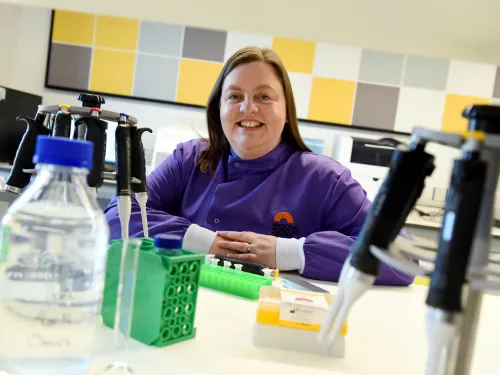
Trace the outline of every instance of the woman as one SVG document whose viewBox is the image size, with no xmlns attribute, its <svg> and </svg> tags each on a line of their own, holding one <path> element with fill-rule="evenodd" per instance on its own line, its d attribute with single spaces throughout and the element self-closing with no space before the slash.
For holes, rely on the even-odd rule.
<svg viewBox="0 0 500 375">
<path fill-rule="evenodd" d="M 369 209 L 370 203 L 363 188 L 351 176 L 350 171 L 332 159 L 312 153 L 300 137 L 292 88 L 285 68 L 276 53 L 269 49 L 250 47 L 236 52 L 225 64 L 209 97 L 206 113 L 209 136 L 206 140 L 196 139 L 178 145 L 173 154 L 148 176 L 149 196 L 147 207 L 150 237 L 163 232 L 184 235 L 183 248 L 193 251 L 224 255 L 236 259 L 254 261 L 285 271 L 296 270 L 305 277 L 324 280 L 337 281 L 350 247 L 354 243 Z M 414 279 L 384 265 L 376 283 L 388 285 L 409 285 Z M 113 239 L 121 236 L 116 200 L 113 199 L 106 211 Z M 131 236 L 143 236 L 139 206 L 134 199 L 130 227 Z"/>
</svg>

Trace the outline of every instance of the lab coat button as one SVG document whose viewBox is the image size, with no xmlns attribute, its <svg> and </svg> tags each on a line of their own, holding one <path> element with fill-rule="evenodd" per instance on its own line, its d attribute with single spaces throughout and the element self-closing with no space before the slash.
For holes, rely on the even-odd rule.
<svg viewBox="0 0 500 375">
<path fill-rule="evenodd" d="M 214 221 L 216 224 L 219 223 L 219 219 L 215 219 Z"/>
<path fill-rule="evenodd" d="M 235 167 L 238 168 L 239 168 L 239 163 L 235 163 Z"/>
</svg>

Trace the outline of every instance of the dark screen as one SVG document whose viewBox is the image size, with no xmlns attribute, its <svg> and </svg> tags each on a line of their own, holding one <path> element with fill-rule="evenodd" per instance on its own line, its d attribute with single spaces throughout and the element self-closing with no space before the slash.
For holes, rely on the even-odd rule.
<svg viewBox="0 0 500 375">
<path fill-rule="evenodd" d="M 5 163 L 12 164 L 18 147 L 26 129 L 26 123 L 23 121 L 16 121 L 17 116 L 24 115 L 33 118 L 36 114 L 38 105 L 42 104 L 42 97 L 35 95 L 7 88 L 0 87 L 0 162 Z"/>
</svg>

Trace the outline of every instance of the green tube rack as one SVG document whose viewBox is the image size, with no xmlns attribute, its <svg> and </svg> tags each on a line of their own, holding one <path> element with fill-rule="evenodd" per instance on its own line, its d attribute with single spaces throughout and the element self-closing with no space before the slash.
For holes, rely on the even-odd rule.
<svg viewBox="0 0 500 375">
<path fill-rule="evenodd" d="M 201 268 L 199 284 L 204 287 L 235 295 L 252 300 L 257 300 L 259 297 L 260 288 L 263 286 L 268 286 L 272 285 L 273 279 L 272 277 L 263 276 L 220 266 L 204 263 Z"/>
<path fill-rule="evenodd" d="M 149 238 L 140 238 L 142 242 L 138 259 L 136 282 L 131 329 L 130 336 L 144 344 L 162 347 L 190 339 L 195 337 L 196 331 L 194 324 L 196 310 L 200 273 L 205 255 L 188 251 L 183 249 L 178 254 L 163 254 L 155 252 L 154 240 Z M 114 323 L 122 244 L 122 240 L 114 240 L 111 244 L 108 253 L 105 283 L 101 314 L 105 325 L 113 329 Z"/>
</svg>

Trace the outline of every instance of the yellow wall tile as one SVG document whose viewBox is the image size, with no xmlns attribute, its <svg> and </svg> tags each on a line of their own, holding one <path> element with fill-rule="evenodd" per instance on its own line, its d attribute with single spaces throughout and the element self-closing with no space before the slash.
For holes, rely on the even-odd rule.
<svg viewBox="0 0 500 375">
<path fill-rule="evenodd" d="M 285 67 L 288 71 L 293 72 L 312 74 L 315 55 L 316 43 L 314 42 L 293 39 L 281 38 L 273 38 L 273 49 L 279 56 L 282 60 Z"/>
<path fill-rule="evenodd" d="M 137 48 L 139 29 L 139 25 L 140 21 L 136 19 L 122 18 L 106 16 L 98 16 L 97 20 L 96 37 L 95 46 L 114 48 L 135 51 Z"/>
<path fill-rule="evenodd" d="M 476 97 L 465 96 L 452 94 L 448 94 L 446 98 L 445 110 L 441 130 L 444 132 L 462 132 L 467 130 L 468 126 L 468 120 L 462 117 L 462 113 L 467 106 L 471 104 L 489 104 L 489 99 Z"/>
<path fill-rule="evenodd" d="M 177 102 L 206 106 L 209 95 L 222 68 L 222 64 L 202 61 L 198 61 L 181 59 L 180 70 L 177 93 Z"/>
<path fill-rule="evenodd" d="M 56 10 L 54 13 L 53 29 L 52 34 L 52 41 L 57 42 L 71 43 L 75 44 L 92 45 L 94 30 L 95 15 L 85 13 Z"/>
<path fill-rule="evenodd" d="M 311 96 L 309 107 L 308 119 L 313 120 L 338 123 L 350 125 L 351 121 L 353 105 L 355 94 L 356 82 L 318 77 L 313 77 Z"/>
<path fill-rule="evenodd" d="M 98 49 L 100 48 L 94 48 L 92 59 L 90 90 L 97 92 L 129 96 L 132 95 L 132 90 L 135 67 L 135 53 Z"/>
</svg>

